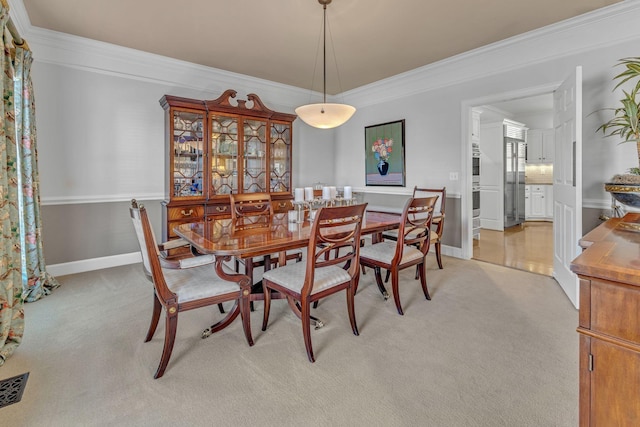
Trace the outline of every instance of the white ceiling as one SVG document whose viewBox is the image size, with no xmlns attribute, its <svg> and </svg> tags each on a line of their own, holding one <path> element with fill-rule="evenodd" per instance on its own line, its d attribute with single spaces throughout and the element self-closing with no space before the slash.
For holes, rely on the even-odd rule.
<svg viewBox="0 0 640 427">
<path fill-rule="evenodd" d="M 23 0 L 31 25 L 119 45 L 199 64 L 307 89 L 322 91 L 322 7 L 317 0 L 194 0 L 179 2 L 171 0 Z M 335 0 L 328 6 L 327 93 L 334 94 L 349 90 L 514 36 L 617 3 L 622 0 Z"/>
</svg>

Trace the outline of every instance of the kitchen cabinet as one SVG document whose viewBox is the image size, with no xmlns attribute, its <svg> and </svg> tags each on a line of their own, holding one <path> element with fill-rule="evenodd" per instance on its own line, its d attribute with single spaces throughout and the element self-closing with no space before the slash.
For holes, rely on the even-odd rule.
<svg viewBox="0 0 640 427">
<path fill-rule="evenodd" d="M 527 133 L 527 164 L 553 163 L 554 159 L 554 152 L 555 148 L 554 143 L 554 129 L 530 129 Z"/>
<path fill-rule="evenodd" d="M 640 426 L 640 319 L 638 312 L 640 305 L 640 272 L 637 261 L 640 248 L 640 214 L 630 213 L 621 218 L 613 218 L 602 224 L 581 239 L 580 244 L 585 250 L 571 263 L 571 270 L 577 274 L 580 280 L 579 313 L 577 331 L 579 335 L 579 426 Z"/>
<path fill-rule="evenodd" d="M 236 90 L 227 90 L 216 100 L 199 100 L 166 95 L 159 100 L 165 112 L 165 199 L 163 203 L 163 240 L 174 238 L 173 228 L 181 223 L 197 221 L 217 217 L 230 217 L 230 194 L 258 192 L 270 192 L 274 201 L 274 209 L 278 209 L 279 204 L 287 204 L 292 198 L 292 124 L 297 115 L 272 111 L 264 105 L 256 94 L 247 95 L 248 100 L 237 100 L 232 104 L 231 99 L 236 97 Z"/>
<path fill-rule="evenodd" d="M 525 220 L 553 220 L 553 185 L 525 185 Z"/>
</svg>

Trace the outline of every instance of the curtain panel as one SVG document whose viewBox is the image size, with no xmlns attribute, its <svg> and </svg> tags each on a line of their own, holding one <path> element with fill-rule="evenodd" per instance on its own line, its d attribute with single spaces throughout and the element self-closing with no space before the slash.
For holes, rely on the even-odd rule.
<svg viewBox="0 0 640 427">
<path fill-rule="evenodd" d="M 42 248 L 35 122 L 35 109 L 30 69 L 32 61 L 31 52 L 23 47 L 14 47 L 12 37 L 7 29 L 10 12 L 3 1 L 0 8 L 0 25 L 3 49 L 0 61 L 3 97 L 0 107 L 0 198 L 0 366 L 10 356 L 21 343 L 24 330 L 24 302 L 38 300 L 59 285 L 46 271 Z"/>
</svg>

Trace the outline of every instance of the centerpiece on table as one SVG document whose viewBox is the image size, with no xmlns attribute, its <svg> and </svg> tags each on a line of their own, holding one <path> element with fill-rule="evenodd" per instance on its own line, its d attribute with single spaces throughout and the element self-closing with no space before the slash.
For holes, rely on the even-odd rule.
<svg viewBox="0 0 640 427">
<path fill-rule="evenodd" d="M 388 160 L 392 152 L 393 139 L 385 138 L 381 138 L 376 140 L 372 144 L 372 150 L 376 159 L 378 162 L 377 168 L 381 176 L 382 175 L 386 175 L 388 171 L 389 167 Z"/>
</svg>

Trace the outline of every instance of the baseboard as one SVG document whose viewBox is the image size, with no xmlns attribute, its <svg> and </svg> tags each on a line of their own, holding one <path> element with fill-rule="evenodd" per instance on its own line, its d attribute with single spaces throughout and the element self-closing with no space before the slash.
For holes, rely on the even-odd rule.
<svg viewBox="0 0 640 427">
<path fill-rule="evenodd" d="M 47 267 L 47 272 L 54 276 L 61 276 L 114 267 L 142 262 L 141 252 L 135 252 L 133 253 L 123 254 L 105 257 L 82 260 L 65 263 L 49 265 Z"/>
</svg>

